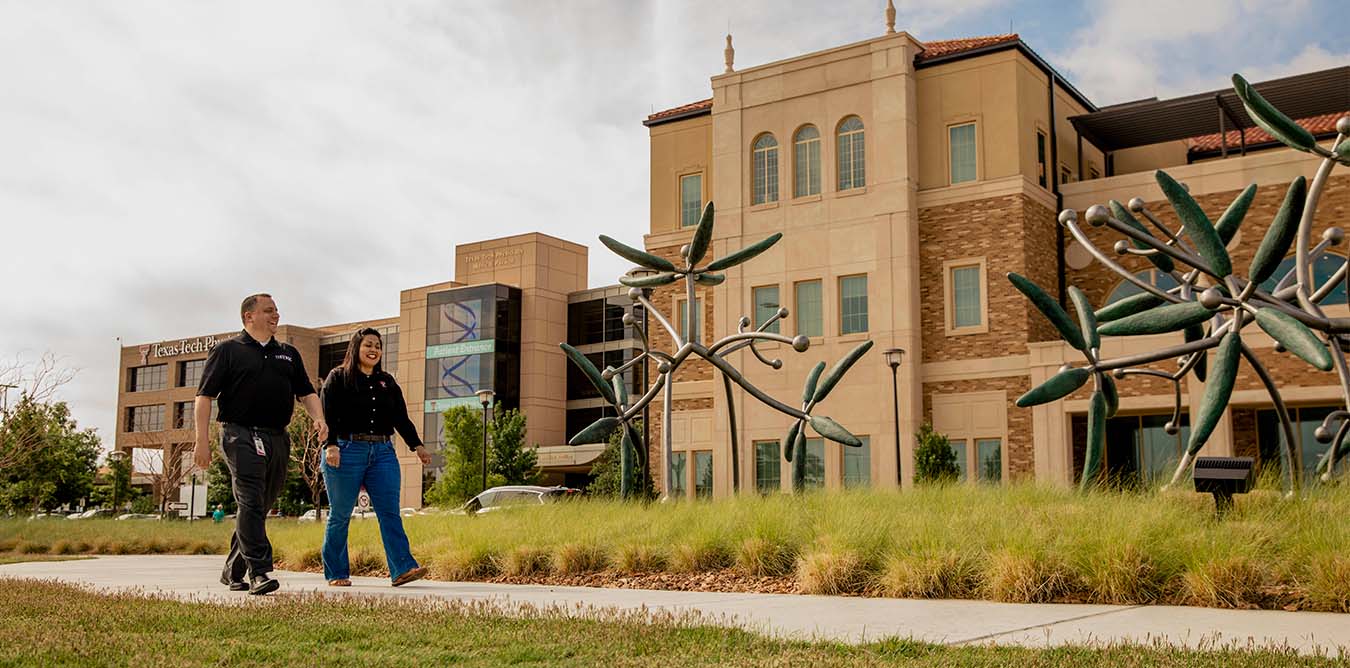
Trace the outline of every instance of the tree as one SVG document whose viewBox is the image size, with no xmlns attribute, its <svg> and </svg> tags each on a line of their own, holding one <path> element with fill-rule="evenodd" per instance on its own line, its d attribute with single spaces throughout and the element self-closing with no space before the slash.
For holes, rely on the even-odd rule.
<svg viewBox="0 0 1350 668">
<path fill-rule="evenodd" d="M 287 487 L 291 485 L 289 478 L 293 475 L 298 476 L 307 496 L 306 505 L 316 508 L 321 507 L 326 493 L 322 470 L 325 444 L 320 441 L 312 418 L 304 411 L 298 411 L 297 417 L 291 422 L 287 429 L 290 442 L 290 452 L 291 466 L 289 470 Z"/>
<path fill-rule="evenodd" d="M 133 493 L 131 482 L 132 463 L 127 456 L 108 457 L 108 506 L 113 509 L 119 509 L 132 499 Z"/>
<path fill-rule="evenodd" d="M 64 402 L 46 403 L 25 393 L 14 406 L 8 407 L 0 414 L 4 427 L 0 432 L 0 461 L 6 462 L 0 469 L 0 509 L 12 512 L 35 512 L 42 509 L 53 509 L 66 504 L 74 505 L 89 497 L 93 490 L 101 441 L 93 429 L 80 430 Z"/>
<path fill-rule="evenodd" d="M 527 428 L 526 417 L 516 409 L 494 410 L 494 417 L 491 422 L 489 461 L 489 472 L 509 485 L 532 485 L 538 482 L 540 475 L 537 465 L 537 454 L 535 448 L 525 448 L 525 439 Z"/>
<path fill-rule="evenodd" d="M 923 423 L 916 435 L 917 443 L 915 454 L 915 476 L 917 482 L 927 482 L 948 483 L 956 480 L 960 473 L 955 454 L 946 435 L 935 431 L 930 423 Z"/>
<path fill-rule="evenodd" d="M 483 416 L 481 410 L 463 406 L 456 406 L 445 411 L 443 435 L 445 465 L 441 476 L 424 497 L 429 505 L 443 506 L 456 505 L 483 491 L 482 479 L 483 449 Z M 500 474 L 494 473 L 489 461 L 488 487 L 501 484 L 505 481 Z"/>
<path fill-rule="evenodd" d="M 620 454 L 620 444 L 623 432 L 616 428 L 609 436 L 606 448 L 593 462 L 591 472 L 593 479 L 586 489 L 587 493 L 596 496 L 617 498 L 621 497 L 621 480 L 622 474 Z M 638 457 L 633 457 L 632 468 L 632 481 L 643 481 Z M 636 490 L 636 498 L 654 499 L 659 496 L 654 486 L 649 486 L 646 495 L 642 495 L 640 489 Z M 640 434 L 643 428 L 641 420 L 635 420 L 634 427 Z"/>
<path fill-rule="evenodd" d="M 134 447 L 135 442 L 149 443 L 148 440 L 132 439 L 133 445 L 132 465 L 134 470 L 149 482 L 154 503 L 162 513 L 166 504 L 177 499 L 178 490 L 188 481 L 196 469 L 191 459 L 193 450 L 193 443 L 171 443 L 156 447 Z"/>
<path fill-rule="evenodd" d="M 227 466 L 222 457 L 215 457 L 208 471 L 207 496 L 208 510 L 213 510 L 218 505 L 222 507 L 223 512 L 228 514 L 235 513 L 237 508 L 233 494 L 231 476 Z"/>
<path fill-rule="evenodd" d="M 26 397 L 30 406 L 52 404 L 59 388 L 73 379 L 75 372 L 60 365 L 58 359 L 50 354 L 46 354 L 30 365 L 18 359 L 0 364 L 0 446 L 7 444 L 12 447 L 0 447 L 0 471 L 6 471 L 19 464 L 25 459 L 35 454 L 38 449 L 52 445 L 54 441 L 39 438 L 46 425 L 41 421 L 25 421 L 22 415 L 16 412 Z M 17 397 L 10 393 L 17 389 Z"/>
</svg>

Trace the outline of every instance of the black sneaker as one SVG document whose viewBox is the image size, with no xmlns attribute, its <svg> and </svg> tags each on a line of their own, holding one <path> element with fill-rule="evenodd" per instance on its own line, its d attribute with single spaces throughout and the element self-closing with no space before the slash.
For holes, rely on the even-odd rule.
<svg viewBox="0 0 1350 668">
<path fill-rule="evenodd" d="M 269 577 L 266 573 L 252 576 L 249 591 L 250 595 L 264 595 L 276 591 L 280 585 L 278 581 Z"/>
<path fill-rule="evenodd" d="M 221 584 L 227 586 L 230 591 L 249 591 L 249 586 L 244 580 L 234 580 L 228 579 L 225 575 L 220 578 Z"/>
</svg>

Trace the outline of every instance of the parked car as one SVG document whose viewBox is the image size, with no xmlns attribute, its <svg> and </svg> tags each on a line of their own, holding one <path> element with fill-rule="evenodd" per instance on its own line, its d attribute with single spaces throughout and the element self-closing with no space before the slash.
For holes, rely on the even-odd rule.
<svg viewBox="0 0 1350 668">
<path fill-rule="evenodd" d="M 328 510 L 319 511 L 315 509 L 310 509 L 298 517 L 298 522 L 309 522 L 322 520 L 326 521 L 328 514 Z"/>
<path fill-rule="evenodd" d="M 466 514 L 471 515 L 489 512 L 496 512 L 506 509 L 536 506 L 578 496 L 582 493 L 579 489 L 562 486 L 523 486 L 501 486 L 488 489 L 471 499 L 454 511 L 458 514 Z"/>
<path fill-rule="evenodd" d="M 70 515 L 65 518 L 69 520 L 86 519 L 105 517 L 111 517 L 116 514 L 114 510 L 110 509 L 92 509 Z"/>
<path fill-rule="evenodd" d="M 118 516 L 114 519 L 119 520 L 157 520 L 161 519 L 161 515 L 138 513 L 129 513 Z"/>
</svg>

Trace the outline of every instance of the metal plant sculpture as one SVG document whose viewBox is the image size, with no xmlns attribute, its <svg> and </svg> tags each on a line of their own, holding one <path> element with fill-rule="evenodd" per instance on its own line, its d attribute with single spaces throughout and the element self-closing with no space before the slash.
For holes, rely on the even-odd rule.
<svg viewBox="0 0 1350 668">
<path fill-rule="evenodd" d="M 1289 147 L 1324 157 L 1310 185 L 1302 175 L 1290 183 L 1284 201 L 1269 225 L 1245 276 L 1236 272 L 1226 247 L 1237 233 L 1256 194 L 1256 185 L 1248 186 L 1213 223 L 1183 186 L 1160 169 L 1155 177 L 1182 225 L 1174 232 L 1149 211 L 1141 198 L 1089 207 L 1084 215 L 1091 226 L 1105 226 L 1125 237 L 1114 244 L 1115 253 L 1145 256 L 1157 270 L 1174 278 L 1178 285 L 1166 291 L 1136 276 L 1093 245 L 1080 227 L 1074 210 L 1061 211 L 1058 221 L 1101 263 L 1143 291 L 1094 311 L 1081 289 L 1070 287 L 1067 294 L 1077 314 L 1077 323 L 1038 285 L 1015 273 L 1008 278 L 1054 326 L 1066 342 L 1083 353 L 1086 365 L 1064 365 L 1056 375 L 1019 398 L 1016 405 L 1026 407 L 1061 399 L 1093 380 L 1095 387 L 1089 403 L 1087 443 L 1081 487 L 1093 486 L 1101 473 L 1106 420 L 1115 414 L 1119 401 L 1115 381 L 1133 375 L 1149 375 L 1171 381 L 1174 391 L 1173 415 L 1165 430 L 1177 434 L 1180 412 L 1180 381 L 1189 373 L 1206 384 L 1198 410 L 1193 408 L 1189 441 L 1169 485 L 1178 483 L 1214 430 L 1232 394 L 1240 361 L 1245 358 L 1272 399 L 1284 436 L 1280 457 L 1284 490 L 1289 495 L 1299 486 L 1299 468 L 1292 459 L 1293 427 L 1276 382 L 1242 339 L 1242 330 L 1253 322 L 1276 341 L 1276 351 L 1289 351 L 1317 369 L 1337 372 L 1344 406 L 1327 417 L 1315 433 L 1319 441 L 1333 443 L 1315 469 L 1328 481 L 1338 460 L 1350 450 L 1350 373 L 1345 356 L 1350 344 L 1350 318 L 1327 317 L 1319 304 L 1339 284 L 1350 284 L 1346 263 L 1320 285 L 1313 280 L 1312 260 L 1344 237 L 1341 228 L 1330 227 L 1315 244 L 1312 237 L 1314 215 L 1332 169 L 1337 165 L 1350 165 L 1350 117 L 1338 119 L 1337 137 L 1330 150 L 1317 144 L 1314 136 L 1268 103 L 1240 75 L 1233 75 L 1234 88 L 1251 118 L 1263 129 Z M 1115 359 L 1101 358 L 1101 336 L 1127 336 L 1165 333 L 1183 331 L 1183 344 Z M 1274 277 L 1291 244 L 1296 250 L 1294 265 L 1269 292 L 1260 286 Z M 1178 369 L 1172 373 L 1144 366 L 1176 357 Z M 1208 350 L 1218 349 L 1211 367 L 1205 369 Z M 1159 237 L 1135 217 L 1140 215 L 1161 233 Z"/>
<path fill-rule="evenodd" d="M 768 359 L 756 345 L 761 342 L 787 343 L 798 353 L 805 352 L 811 343 L 805 335 L 789 337 L 766 330 L 790 313 L 783 307 L 753 330 L 750 317 L 742 316 L 735 332 L 705 347 L 699 332 L 689 325 L 697 318 L 687 318 L 682 333 L 651 303 L 651 290 L 683 280 L 689 306 L 695 304 L 695 285 L 717 286 L 726 280 L 720 272 L 743 263 L 766 251 L 782 238 L 781 232 L 726 256 L 702 264 L 710 249 L 714 225 L 714 204 L 707 203 L 689 244 L 681 248 L 682 265 L 624 244 L 602 234 L 599 239 L 607 248 L 642 268 L 644 275 L 621 276 L 620 282 L 629 287 L 629 297 L 641 305 L 671 337 L 673 351 L 653 350 L 646 331 L 629 313 L 622 318 L 625 325 L 635 328 L 642 346 L 641 353 L 620 366 L 600 370 L 579 351 L 566 343 L 559 344 L 570 360 L 582 371 L 616 413 L 596 421 L 570 439 L 572 445 L 603 441 L 614 429 L 623 429 L 620 443 L 621 495 L 626 498 L 634 491 L 632 476 L 634 465 L 645 469 L 648 449 L 632 422 L 662 392 L 663 449 L 665 465 L 663 486 L 666 497 L 670 492 L 672 442 L 671 425 L 673 374 L 694 355 L 707 361 L 720 372 L 728 399 L 733 487 L 739 486 L 739 459 L 735 413 L 731 399 L 733 382 L 764 404 L 795 419 L 782 446 L 784 458 L 793 463 L 794 488 L 800 489 L 804 479 L 805 425 L 823 437 L 847 446 L 861 447 L 861 440 L 831 418 L 811 413 L 826 398 L 847 372 L 873 345 L 870 340 L 858 345 L 826 372 L 822 361 L 808 375 L 800 407 L 794 407 L 770 396 L 747 380 L 725 357 L 747 346 L 757 360 L 774 369 L 782 369 L 782 359 Z M 649 360 L 656 362 L 657 377 L 634 402 L 629 398 L 623 376 Z"/>
</svg>

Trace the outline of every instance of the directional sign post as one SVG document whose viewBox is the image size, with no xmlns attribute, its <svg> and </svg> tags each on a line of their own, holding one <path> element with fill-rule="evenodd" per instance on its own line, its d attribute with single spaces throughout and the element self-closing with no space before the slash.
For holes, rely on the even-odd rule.
<svg viewBox="0 0 1350 668">
<path fill-rule="evenodd" d="M 173 511 L 183 511 L 189 509 L 189 502 L 171 502 L 167 504 L 166 509 Z"/>
</svg>

